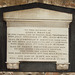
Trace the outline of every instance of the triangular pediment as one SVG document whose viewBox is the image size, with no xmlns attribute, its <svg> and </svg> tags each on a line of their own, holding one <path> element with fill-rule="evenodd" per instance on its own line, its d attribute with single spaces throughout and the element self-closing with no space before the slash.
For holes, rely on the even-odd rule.
<svg viewBox="0 0 75 75">
<path fill-rule="evenodd" d="M 67 13 L 63 12 L 62 12 L 51 10 L 40 8 L 31 8 L 33 9 L 28 9 L 15 11 L 8 12 L 4 13 L 4 19 L 15 19 L 13 18 L 18 19 L 24 19 L 22 20 L 27 19 L 31 19 L 29 20 L 34 19 L 47 19 L 45 20 L 50 19 L 56 19 L 65 20 L 63 19 L 67 20 L 71 20 L 72 18 L 72 14 Z"/>
</svg>

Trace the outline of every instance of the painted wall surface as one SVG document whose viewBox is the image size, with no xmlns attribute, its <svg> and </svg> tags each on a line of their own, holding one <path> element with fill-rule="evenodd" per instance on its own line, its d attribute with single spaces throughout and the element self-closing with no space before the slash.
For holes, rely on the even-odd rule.
<svg viewBox="0 0 75 75">
<path fill-rule="evenodd" d="M 0 0 L 0 8 L 2 8 L 2 7 L 7 7 L 8 6 L 22 5 L 23 4 L 33 3 L 33 2 L 40 2 L 40 3 L 52 4 L 52 5 L 56 5 L 56 6 L 63 6 L 63 7 L 75 8 L 75 0 Z M 23 75 L 27 75 L 28 74 L 28 75 L 75 75 L 75 73 L 49 73 L 47 72 L 47 73 L 44 73 L 44 72 L 43 73 L 38 73 L 38 74 L 36 73 L 36 74 L 35 73 L 31 73 L 31 72 L 30 73 L 26 73 L 26 74 L 25 73 L 20 74 L 21 75 L 23 74 Z M 3 73 L 4 74 L 0 73 L 0 75 L 10 75 L 6 73 L 6 74 Z M 15 72 L 13 75 L 17 75 Z M 13 72 L 12 73 L 13 73 Z M 11 74 L 12 75 L 12 74 Z M 19 75 L 19 74 L 18 75 Z"/>
</svg>

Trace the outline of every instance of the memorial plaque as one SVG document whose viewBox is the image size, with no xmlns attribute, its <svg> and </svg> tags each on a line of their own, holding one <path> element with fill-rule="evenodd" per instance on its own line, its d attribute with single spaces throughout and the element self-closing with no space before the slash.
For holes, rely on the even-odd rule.
<svg viewBox="0 0 75 75">
<path fill-rule="evenodd" d="M 61 12 L 50 10 L 39 8 L 34 8 L 32 9 L 25 10 L 10 12 L 4 13 L 4 19 L 7 23 L 7 59 L 6 64 L 7 62 L 7 68 L 10 69 L 19 69 L 19 64 L 21 61 L 28 62 L 56 62 L 56 66 L 58 70 L 67 70 L 69 67 L 69 63 L 70 65 L 69 60 L 69 25 L 72 20 L 72 14 L 68 14 L 63 12 Z"/>
<path fill-rule="evenodd" d="M 15 62 L 24 61 L 35 61 L 33 62 L 37 61 L 46 62 L 52 62 L 50 61 L 60 63 L 62 62 L 65 63 L 68 63 L 69 59 L 68 58 L 69 54 L 68 53 L 68 43 L 69 45 L 68 39 L 69 35 L 68 34 L 68 28 L 57 28 L 41 27 L 8 27 L 7 30 L 7 61 L 11 63 L 13 62 L 11 61 Z"/>
</svg>

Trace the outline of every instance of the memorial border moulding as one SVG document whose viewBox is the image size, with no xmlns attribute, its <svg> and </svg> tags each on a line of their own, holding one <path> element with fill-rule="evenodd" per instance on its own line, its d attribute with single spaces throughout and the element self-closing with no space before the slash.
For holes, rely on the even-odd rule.
<svg viewBox="0 0 75 75">
<path fill-rule="evenodd" d="M 75 15 L 75 9 L 62 7 L 51 5 L 40 3 L 30 3 L 32 4 L 27 4 L 23 5 L 15 6 L 8 7 L 0 8 L 0 18 L 1 16 L 0 21 L 0 29 L 1 27 L 0 32 L 1 32 L 0 35 L 0 43 L 1 41 L 0 46 L 0 51 L 1 49 L 0 54 L 0 65 L 1 63 L 0 67 L 0 71 L 42 71 L 40 72 L 45 71 L 51 71 L 56 72 L 56 71 L 60 72 L 61 71 L 62 72 L 61 68 L 60 70 L 56 70 L 55 63 L 52 63 L 48 62 L 50 63 L 46 62 L 38 62 L 40 63 L 36 62 L 35 63 L 33 62 L 21 62 L 20 67 L 20 69 L 18 70 L 10 70 L 6 68 L 6 62 L 5 64 L 6 60 L 6 54 L 7 48 L 6 50 L 7 46 L 6 48 L 7 43 L 5 42 L 7 42 L 6 39 L 7 34 L 6 31 L 7 30 L 6 23 L 3 18 L 3 13 L 8 12 L 22 10 L 36 8 L 41 8 L 51 10 L 62 12 L 73 14 L 73 22 L 71 23 L 69 33 L 70 33 L 69 36 L 70 34 L 69 38 L 70 36 L 69 40 L 70 44 L 69 42 L 69 54 L 70 52 L 69 57 L 70 61 L 70 65 L 69 69 L 65 71 L 66 70 L 63 70 L 64 72 L 69 71 L 75 71 L 74 64 L 75 66 L 75 61 L 73 62 L 71 62 L 75 59 L 74 56 L 74 46 L 73 46 L 75 43 L 73 37 L 74 39 L 74 30 L 73 26 L 74 27 L 73 25 L 75 24 L 74 19 L 75 21 L 74 16 L 75 18 L 74 13 Z M 73 32 L 72 29 L 72 27 L 73 28 Z M 72 35 L 72 39 L 71 37 Z M 72 43 L 73 41 L 73 45 Z"/>
</svg>

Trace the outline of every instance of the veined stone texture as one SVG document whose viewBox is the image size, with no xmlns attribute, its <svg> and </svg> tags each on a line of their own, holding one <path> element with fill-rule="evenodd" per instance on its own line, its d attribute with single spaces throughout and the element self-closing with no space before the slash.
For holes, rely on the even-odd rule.
<svg viewBox="0 0 75 75">
<path fill-rule="evenodd" d="M 75 8 L 75 0 L 0 0 L 0 9 L 1 7 L 14 6 L 19 5 L 32 3 L 37 2 L 48 4 L 59 6 L 71 8 Z"/>
</svg>

